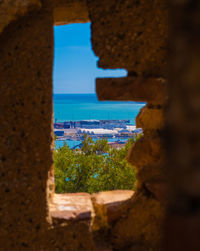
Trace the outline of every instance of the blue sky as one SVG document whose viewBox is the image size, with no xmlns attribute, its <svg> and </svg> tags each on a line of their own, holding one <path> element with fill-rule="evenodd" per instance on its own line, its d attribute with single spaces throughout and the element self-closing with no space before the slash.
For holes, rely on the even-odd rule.
<svg viewBox="0 0 200 251">
<path fill-rule="evenodd" d="M 74 24 L 59 26 L 54 26 L 54 69 L 53 73 L 54 93 L 95 93 L 95 77 L 116 77 L 125 76 L 127 71 L 123 70 L 102 70 L 97 67 L 97 62 L 98 58 L 94 54 L 91 48 L 90 36 L 90 23 L 84 24 Z"/>
</svg>

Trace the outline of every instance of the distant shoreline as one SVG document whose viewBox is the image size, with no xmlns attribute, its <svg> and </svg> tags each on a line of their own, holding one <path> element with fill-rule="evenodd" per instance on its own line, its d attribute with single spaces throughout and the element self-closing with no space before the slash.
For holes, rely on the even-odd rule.
<svg viewBox="0 0 200 251">
<path fill-rule="evenodd" d="M 94 93 L 53 93 L 53 95 L 96 95 L 95 91 Z"/>
<path fill-rule="evenodd" d="M 85 120 L 71 121 L 60 122 L 54 123 L 54 133 L 56 136 L 56 140 L 61 141 L 81 141 L 84 139 L 84 135 L 86 134 L 95 140 L 102 138 L 106 138 L 109 140 L 115 139 L 119 142 L 126 140 L 128 140 L 128 138 L 133 138 L 136 134 L 141 133 L 142 133 L 142 129 L 138 128 L 136 128 L 136 126 L 130 124 L 130 120 L 128 119 L 126 120 Z"/>
</svg>

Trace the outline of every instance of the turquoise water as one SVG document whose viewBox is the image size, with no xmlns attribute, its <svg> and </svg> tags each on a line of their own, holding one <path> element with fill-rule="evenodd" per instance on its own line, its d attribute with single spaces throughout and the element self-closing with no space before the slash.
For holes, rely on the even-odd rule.
<svg viewBox="0 0 200 251">
<path fill-rule="evenodd" d="M 135 125 L 135 119 L 140 110 L 145 104 L 141 102 L 127 102 L 105 101 L 98 101 L 96 94 L 53 94 L 54 108 L 54 121 L 59 122 L 70 120 L 74 121 L 75 120 L 100 119 L 130 119 L 131 124 Z M 67 141 L 67 144 L 71 147 L 75 146 L 75 145 L 79 144 L 79 141 Z M 56 147 L 62 146 L 64 142 L 60 141 L 56 141 Z"/>
<path fill-rule="evenodd" d="M 131 124 L 135 124 L 135 118 L 140 110 L 144 105 L 146 103 L 126 102 L 102 101 L 97 100 L 96 94 L 53 94 L 54 106 L 54 118 L 59 122 L 70 120 L 74 120 L 97 119 L 131 119 Z"/>
<path fill-rule="evenodd" d="M 66 144 L 67 142 L 67 145 L 71 148 L 72 148 L 80 144 L 82 142 L 80 141 L 75 141 L 77 140 L 71 141 L 67 140 L 65 141 L 61 140 L 57 140 L 55 141 L 56 149 L 63 146 L 65 142 Z"/>
<path fill-rule="evenodd" d="M 71 140 L 62 141 L 64 140 L 57 140 L 55 141 L 56 149 L 63 146 L 65 142 L 66 144 L 67 142 L 67 145 L 71 148 L 72 148 L 80 144 L 82 142 L 80 141 L 75 141 L 77 140 L 71 141 L 73 140 L 69 141 Z M 122 141 L 127 141 L 127 138 L 119 138 L 121 139 L 117 138 L 109 138 L 108 141 L 110 142 L 114 142 L 119 140 Z M 96 139 L 92 139 L 95 141 L 96 141 Z"/>
</svg>

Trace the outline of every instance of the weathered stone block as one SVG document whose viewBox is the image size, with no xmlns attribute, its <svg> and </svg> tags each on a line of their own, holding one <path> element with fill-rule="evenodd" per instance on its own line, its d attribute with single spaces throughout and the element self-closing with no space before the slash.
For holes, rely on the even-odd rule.
<svg viewBox="0 0 200 251">
<path fill-rule="evenodd" d="M 21 16 L 23 16 L 28 13 L 27 12 L 38 9 L 41 7 L 41 1 L 39 0 L 25 0 L 27 1 L 21 0 L 4 0 L 0 2 L 0 34 L 7 25 Z"/>
<path fill-rule="evenodd" d="M 94 215 L 94 211 L 91 199 L 91 195 L 86 193 L 67 193 L 65 194 L 56 194 L 54 195 L 52 203 L 50 203 L 50 214 L 52 218 L 54 224 L 58 224 L 65 223 L 72 221 L 86 221 L 89 225 Z"/>
<path fill-rule="evenodd" d="M 112 235 L 112 241 L 117 250 L 129 250 L 128 247 L 132 245 L 140 243 L 144 246 L 148 247 L 147 251 L 148 250 L 159 250 L 160 242 L 162 234 L 162 222 L 164 214 L 163 209 L 158 201 L 150 197 L 145 196 L 143 193 L 136 193 L 132 200 L 131 208 L 124 218 L 121 218 L 115 225 L 112 230 L 111 237 Z"/>
<path fill-rule="evenodd" d="M 160 138 L 157 136 L 145 136 L 141 138 L 131 147 L 131 148 L 128 154 L 128 161 L 137 168 L 141 168 L 141 167 L 149 165 L 149 164 L 158 163 L 162 160 L 163 160 L 164 154 L 164 150 L 162 146 Z"/>
<path fill-rule="evenodd" d="M 53 0 L 53 9 L 54 25 L 60 25 L 74 23 L 82 23 L 89 22 L 88 12 L 87 1 L 85 0 Z"/>
<path fill-rule="evenodd" d="M 144 185 L 144 186 L 152 196 L 156 199 L 161 202 L 167 203 L 167 196 L 168 198 L 167 194 L 168 190 L 167 192 L 167 182 L 162 180 L 152 180 L 151 182 L 151 180 L 147 182 Z"/>
<path fill-rule="evenodd" d="M 124 215 L 126 212 L 130 198 L 133 196 L 134 192 L 129 190 L 114 190 L 116 191 L 111 191 L 101 192 L 92 195 L 92 199 L 95 212 L 95 216 L 93 222 L 93 227 L 92 225 L 93 230 L 99 230 L 100 228 L 109 227 L 111 223 L 115 221 Z"/>
<path fill-rule="evenodd" d="M 92 23 L 92 39 L 93 49 L 95 53 L 99 58 L 98 66 L 104 68 L 112 69 L 121 68 L 136 72 L 139 76 L 166 76 L 166 70 L 167 49 L 168 37 L 168 8 L 165 0 L 158 0 L 154 1 L 146 0 L 128 0 L 122 1 L 108 0 L 88 0 L 89 16 Z"/>
<path fill-rule="evenodd" d="M 165 120 L 164 119 L 164 113 L 163 109 L 160 109 L 148 108 L 148 106 L 144 106 L 140 111 L 137 117 L 136 118 L 136 126 L 143 129 L 144 133 L 149 131 L 163 129 Z"/>
<path fill-rule="evenodd" d="M 166 80 L 159 78 L 146 78 L 128 77 L 123 78 L 106 78 L 102 79 L 98 78 L 96 80 L 96 90 L 99 100 L 106 100 L 127 101 L 131 101 L 148 102 L 155 105 L 162 105 L 166 100 Z"/>
<path fill-rule="evenodd" d="M 164 180 L 166 179 L 163 168 L 163 163 L 157 163 L 153 164 L 150 164 L 146 166 L 141 167 L 137 170 L 136 174 L 137 182 L 137 190 L 143 188 L 144 184 L 147 182 L 154 180 Z"/>
<path fill-rule="evenodd" d="M 0 98 L 1 102 L 0 107 L 0 118 L 1 122 L 0 139 L 0 176 L 1 180 L 0 185 L 0 189 L 1 193 L 0 198 L 0 217 L 1 221 L 0 236 L 0 250 L 22 250 L 25 248 L 34 250 L 35 245 L 37 245 L 41 235 L 49 227 L 47 202 L 48 190 L 47 185 L 48 173 L 53 162 L 51 148 L 52 139 L 51 134 L 52 110 L 52 76 L 53 54 L 53 24 L 52 13 L 50 9 L 42 8 L 41 11 L 31 13 L 28 17 L 24 17 L 6 27 L 0 37 Z M 16 1 L 27 7 L 30 1 Z M 16 6 L 10 6 L 11 9 Z"/>
<path fill-rule="evenodd" d="M 86 223 L 82 222 L 72 222 L 74 223 L 69 223 L 66 225 L 59 225 L 53 228 L 48 230 L 45 234 L 44 238 L 45 240 L 43 246 L 39 249 L 38 246 L 35 250 L 48 250 L 52 251 L 56 250 L 71 251 L 97 251 L 96 245 L 94 244 L 93 237 L 88 225 Z"/>
</svg>

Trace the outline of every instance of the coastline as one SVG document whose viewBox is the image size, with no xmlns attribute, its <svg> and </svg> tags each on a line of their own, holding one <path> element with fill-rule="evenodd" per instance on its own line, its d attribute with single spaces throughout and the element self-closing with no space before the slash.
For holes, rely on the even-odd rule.
<svg viewBox="0 0 200 251">
<path fill-rule="evenodd" d="M 56 136 L 56 148 L 57 148 L 66 142 L 70 148 L 76 147 L 80 144 L 83 139 L 85 134 L 89 136 L 94 140 L 105 138 L 108 140 L 109 144 L 112 142 L 116 142 L 118 144 L 126 143 L 129 138 L 134 138 L 135 135 L 142 133 L 142 129 L 138 128 L 134 125 L 130 124 L 130 120 L 81 120 L 77 121 L 67 121 L 60 123 L 54 123 L 54 133 Z M 62 144 L 58 143 L 61 140 Z"/>
</svg>

